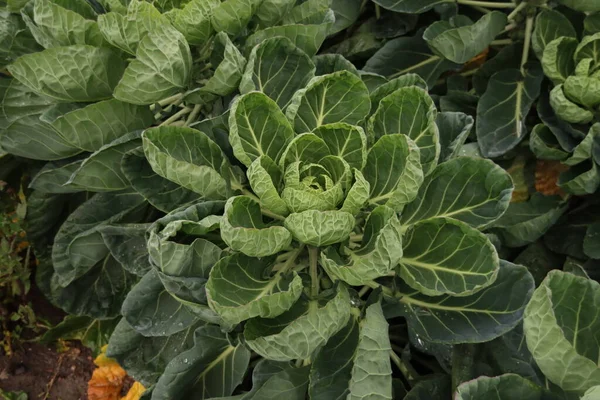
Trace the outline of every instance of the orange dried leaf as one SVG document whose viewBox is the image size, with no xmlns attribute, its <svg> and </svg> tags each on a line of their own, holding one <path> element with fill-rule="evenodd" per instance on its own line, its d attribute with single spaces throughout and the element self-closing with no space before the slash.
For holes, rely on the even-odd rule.
<svg viewBox="0 0 600 400">
<path fill-rule="evenodd" d="M 130 389 L 125 397 L 122 397 L 121 400 L 139 400 L 142 395 L 146 389 L 145 388 L 141 383 L 137 382 L 135 382 Z"/>
<path fill-rule="evenodd" d="M 569 168 L 557 161 L 537 160 L 535 174 L 535 190 L 545 195 L 558 195 L 565 196 L 565 194 L 557 184 L 560 173 L 565 171 Z"/>
<path fill-rule="evenodd" d="M 88 383 L 88 400 L 119 400 L 124 381 L 127 374 L 119 365 L 115 360 L 105 356 L 106 345 L 102 350 L 101 354 L 93 362 L 99 367 L 93 373 L 92 377 Z"/>
<path fill-rule="evenodd" d="M 488 47 L 467 62 L 464 67 L 463 70 L 469 70 L 477 68 L 483 65 L 487 59 L 487 57 L 489 53 L 489 47 Z"/>
</svg>

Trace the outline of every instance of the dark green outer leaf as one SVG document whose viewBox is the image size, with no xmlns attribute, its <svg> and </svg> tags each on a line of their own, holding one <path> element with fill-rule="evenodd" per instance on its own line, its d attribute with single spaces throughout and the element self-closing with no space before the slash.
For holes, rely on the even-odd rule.
<svg viewBox="0 0 600 400">
<path fill-rule="evenodd" d="M 399 300 L 398 307 L 402 308 L 402 312 L 408 320 L 411 341 L 418 342 L 422 336 L 426 341 L 451 344 L 462 343 L 476 343 L 488 341 L 507 332 L 516 326 L 521 319 L 528 301 L 531 297 L 534 287 L 533 279 L 525 267 L 519 266 L 502 261 L 498 277 L 493 284 L 472 295 L 464 297 L 441 296 L 433 297 L 424 296 L 397 279 L 393 295 Z M 509 291 L 512 296 L 505 296 Z"/>
<path fill-rule="evenodd" d="M 535 66 L 526 70 L 526 77 L 522 76 L 520 71 L 511 69 L 499 72 L 492 76 L 485 94 L 481 98 L 477 107 L 477 135 L 479 145 L 484 156 L 489 157 L 498 157 L 517 145 L 526 135 L 525 119 L 535 99 L 539 96 L 541 83 L 543 76 L 541 69 Z"/>
<path fill-rule="evenodd" d="M 543 9 L 537 16 L 535 22 L 535 28 L 532 36 L 532 40 L 531 44 L 539 60 L 541 61 L 543 52 L 547 44 L 555 39 L 563 36 L 576 38 L 577 36 L 576 32 L 569 19 L 560 12 L 550 9 Z"/>
<path fill-rule="evenodd" d="M 443 21 L 436 22 L 429 26 L 423 33 L 423 37 L 434 51 L 442 55 L 447 59 L 456 63 L 465 63 L 487 48 L 496 36 L 503 31 L 507 21 L 506 14 L 498 11 L 494 11 L 485 14 L 478 21 L 473 24 L 453 27 L 450 23 Z"/>
<path fill-rule="evenodd" d="M 40 338 L 40 342 L 44 344 L 49 344 L 59 340 L 80 340 L 85 346 L 91 348 L 94 354 L 100 353 L 102 347 L 107 344 L 120 318 L 108 319 L 95 319 L 84 316 L 76 316 L 68 315 L 61 322 L 44 333 L 44 335 Z"/>
<path fill-rule="evenodd" d="M 110 357 L 116 359 L 123 368 L 127 370 L 128 374 L 148 388 L 157 381 L 170 361 L 175 357 L 193 345 L 194 330 L 200 325 L 192 326 L 172 336 L 154 337 L 144 337 L 132 328 L 125 319 L 121 319 L 111 336 L 106 354 Z"/>
<path fill-rule="evenodd" d="M 123 303 L 122 314 L 129 324 L 139 333 L 145 336 L 169 336 L 185 329 L 194 324 L 197 320 L 193 313 L 180 302 L 168 293 L 155 270 L 151 270 L 134 286 Z"/>
<path fill-rule="evenodd" d="M 409 391 L 404 400 L 448 400 L 451 398 L 451 380 L 449 376 L 445 375 L 434 375 L 416 383 L 414 387 Z"/>
<path fill-rule="evenodd" d="M 410 72 L 415 73 L 422 77 L 427 83 L 428 87 L 433 87 L 440 76 L 443 72 L 453 69 L 460 67 L 459 66 L 439 56 L 433 54 L 418 32 L 417 35 L 412 37 L 403 37 L 392 40 L 388 42 L 369 59 L 364 67 L 364 71 L 376 73 L 390 78 L 394 78 Z"/>
<path fill-rule="evenodd" d="M 534 383 L 515 374 L 507 374 L 491 378 L 482 376 L 474 380 L 463 383 L 458 386 L 454 399 L 457 400 L 477 400 L 481 399 L 492 400 L 516 399 L 525 400 L 541 400 L 544 398 L 542 389 Z"/>
<path fill-rule="evenodd" d="M 247 370 L 251 353 L 241 344 L 233 345 L 227 336 L 216 326 L 205 326 L 197 329 L 194 335 L 194 346 L 190 349 L 177 355 L 168 365 L 154 388 L 152 396 L 153 400 L 169 400 L 177 398 L 184 398 L 192 400 L 202 400 L 217 397 L 229 396 L 242 381 Z"/>
<path fill-rule="evenodd" d="M 436 123 L 438 128 L 441 152 L 439 159 L 441 163 L 457 156 L 460 149 L 471 132 L 474 125 L 474 120 L 471 116 L 461 112 L 442 112 L 437 114 Z"/>
</svg>

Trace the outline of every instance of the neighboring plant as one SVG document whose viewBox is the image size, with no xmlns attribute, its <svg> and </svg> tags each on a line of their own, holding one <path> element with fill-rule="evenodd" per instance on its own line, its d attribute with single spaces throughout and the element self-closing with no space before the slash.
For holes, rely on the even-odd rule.
<svg viewBox="0 0 600 400">
<path fill-rule="evenodd" d="M 9 0 L 1 14 L 3 30 L 0 124 L 0 147 L 15 157 L 34 159 L 26 168 L 33 174 L 27 199 L 27 231 L 39 261 L 36 283 L 54 304 L 71 314 L 42 338 L 46 343 L 60 338 L 79 338 L 97 353 L 108 340 L 108 353 L 147 389 L 143 398 L 328 399 L 384 399 L 593 398 L 597 390 L 596 312 L 598 237 L 597 110 L 594 92 L 577 89 L 595 85 L 600 4 L 596 1 L 505 1 L 359 1 L 225 0 L 157 1 Z"/>
</svg>

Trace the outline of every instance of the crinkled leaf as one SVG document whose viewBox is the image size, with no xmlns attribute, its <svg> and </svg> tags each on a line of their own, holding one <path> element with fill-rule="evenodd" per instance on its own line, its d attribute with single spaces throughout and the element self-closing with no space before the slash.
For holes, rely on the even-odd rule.
<svg viewBox="0 0 600 400">
<path fill-rule="evenodd" d="M 214 32 L 211 21 L 212 10 L 220 5 L 219 0 L 192 0 L 180 9 L 173 9 L 170 16 L 171 21 L 175 28 L 180 31 L 191 45 L 205 45 Z"/>
<path fill-rule="evenodd" d="M 574 391 L 580 394 L 600 382 L 600 370 L 597 364 L 598 352 L 599 319 L 597 310 L 600 302 L 600 287 L 597 282 L 557 270 L 550 272 L 534 294 L 525 312 L 524 327 L 527 344 L 538 366 L 549 380 L 567 391 Z"/>
<path fill-rule="evenodd" d="M 416 86 L 424 90 L 427 90 L 427 83 L 419 75 L 412 73 L 408 73 L 381 84 L 376 89 L 372 90 L 370 95 L 372 105 L 371 110 L 372 114 L 376 111 L 379 104 L 382 99 L 393 93 L 397 90 L 405 87 Z"/>
<path fill-rule="evenodd" d="M 116 53 L 107 48 L 94 47 L 87 45 L 75 45 L 47 49 L 43 51 L 22 56 L 14 63 L 8 67 L 9 72 L 22 83 L 39 94 L 47 96 L 62 102 L 92 102 L 110 98 L 125 68 L 125 63 Z"/>
<path fill-rule="evenodd" d="M 564 36 L 553 40 L 546 45 L 541 60 L 544 74 L 556 83 L 562 83 L 570 75 L 575 71 L 575 64 L 573 60 L 575 52 L 578 42 L 576 38 Z"/>
<path fill-rule="evenodd" d="M 157 29 L 160 25 L 169 23 L 152 4 L 148 2 L 139 0 L 132 0 L 129 4 L 125 15 L 118 12 L 110 12 L 105 14 L 101 14 L 98 18 L 98 24 L 102 33 L 107 41 L 116 47 L 132 55 L 135 55 L 138 47 L 143 38 L 151 31 Z"/>
<path fill-rule="evenodd" d="M 584 195 L 594 193 L 600 185 L 600 173 L 598 165 L 592 161 L 586 161 L 570 168 L 570 169 L 560 175 L 557 184 L 559 187 L 568 193 L 576 195 Z"/>
<path fill-rule="evenodd" d="M 333 244 L 347 239 L 355 225 L 355 219 L 353 215 L 344 211 L 326 211 L 308 210 L 298 213 L 291 213 L 285 220 L 284 225 L 292 234 L 295 239 L 306 244 L 319 247 Z"/>
<path fill-rule="evenodd" d="M 342 122 L 355 125 L 363 121 L 370 111 L 370 103 L 368 90 L 359 77 L 347 71 L 339 71 L 332 74 L 314 77 L 308 84 L 306 88 L 296 92 L 286 112 L 287 117 L 292 121 L 296 133 L 310 132 L 319 127 L 326 124 Z"/>
<path fill-rule="evenodd" d="M 149 163 L 157 174 L 201 195 L 208 199 L 225 199 L 226 187 L 225 179 L 220 175 L 221 167 L 227 162 L 220 148 L 202 132 L 189 128 L 163 126 L 146 130 L 142 135 L 144 150 Z"/>
<path fill-rule="evenodd" d="M 295 303 L 288 311 L 272 319 L 256 318 L 251 320 L 245 325 L 244 332 L 246 343 L 250 348 L 267 359 L 282 361 L 309 358 L 315 350 L 326 343 L 331 337 L 345 326 L 350 316 L 350 300 L 346 286 L 339 285 L 335 297 L 327 301 L 314 299 L 309 301 L 302 298 Z"/>
<path fill-rule="evenodd" d="M 588 108 L 594 108 L 600 104 L 600 96 L 598 93 L 600 90 L 600 79 L 583 76 L 568 76 L 563 85 L 563 89 L 566 96 L 573 101 Z"/>
<path fill-rule="evenodd" d="M 563 160 L 569 157 L 569 153 L 563 150 L 557 138 L 549 127 L 543 124 L 537 124 L 531 132 L 529 143 L 530 150 L 534 153 L 537 158 L 543 160 Z"/>
<path fill-rule="evenodd" d="M 238 253 L 222 259 L 212 268 L 207 286 L 207 294 L 210 306 L 227 322 L 234 324 L 258 316 L 266 318 L 272 318 L 285 312 L 296 302 L 303 290 L 302 280 L 296 273 L 286 274 L 278 272 L 271 276 L 270 272 L 274 264 L 274 259 L 255 259 Z"/>
<path fill-rule="evenodd" d="M 235 37 L 245 28 L 260 4 L 260 2 L 256 0 L 226 0 L 214 9 L 212 11 L 211 21 L 214 28 L 217 32 L 225 32 L 230 36 Z"/>
<path fill-rule="evenodd" d="M 362 285 L 366 282 L 387 275 L 393 271 L 403 254 L 402 245 L 402 230 L 398 219 L 393 210 L 385 206 L 379 206 L 371 212 L 365 226 L 363 239 L 360 248 L 353 250 L 346 250 L 346 257 L 342 257 L 332 246 L 321 254 L 321 265 L 332 279 L 339 279 L 351 285 L 356 286 Z"/>
<path fill-rule="evenodd" d="M 224 215 L 220 223 L 221 236 L 223 240 L 232 250 L 241 252 L 250 257 L 263 257 L 275 254 L 290 246 L 292 239 L 291 233 L 285 228 L 281 226 L 268 226 L 263 222 L 262 215 L 259 203 L 247 196 L 230 197 L 225 206 Z"/>
<path fill-rule="evenodd" d="M 190 82 L 192 58 L 188 44 L 184 36 L 169 24 L 159 24 L 141 40 L 136 52 L 136 58 L 127 67 L 122 78 L 114 90 L 114 97 L 125 102 L 142 105 L 153 103 L 181 91 L 187 87 Z"/>
<path fill-rule="evenodd" d="M 592 121 L 595 115 L 590 111 L 578 105 L 567 98 L 563 90 L 563 85 L 561 84 L 553 88 L 550 94 L 550 105 L 558 117 L 567 122 L 578 124 L 586 124 Z"/>
<path fill-rule="evenodd" d="M 510 398 L 515 398 L 526 400 L 540 400 L 545 398 L 542 388 L 530 381 L 516 374 L 506 374 L 494 377 L 490 377 L 482 376 L 474 380 L 468 381 L 461 384 L 456 388 L 455 400 L 474 400 L 481 399 L 500 400 Z"/>
</svg>

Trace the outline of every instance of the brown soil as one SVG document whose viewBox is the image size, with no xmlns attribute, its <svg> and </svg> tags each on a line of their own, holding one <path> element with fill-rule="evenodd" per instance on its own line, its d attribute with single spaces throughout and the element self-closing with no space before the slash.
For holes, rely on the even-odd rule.
<svg viewBox="0 0 600 400">
<path fill-rule="evenodd" d="M 91 350 L 87 348 L 77 341 L 70 341 L 66 343 L 66 348 L 57 344 L 43 345 L 35 342 L 35 336 L 30 332 L 23 332 L 22 336 L 24 340 L 19 343 L 13 343 L 13 353 L 10 358 L 0 348 L 0 389 L 7 391 L 22 391 L 28 394 L 29 400 L 87 400 L 87 383 L 90 378 L 95 367 Z M 36 286 L 32 285 L 31 291 L 26 297 L 25 302 L 30 302 L 35 312 L 36 316 L 54 325 L 61 321 L 66 314 L 49 303 Z"/>
<path fill-rule="evenodd" d="M 87 399 L 87 383 L 91 376 L 94 365 L 92 359 L 91 351 L 77 342 L 70 342 L 68 350 L 60 353 L 51 347 L 35 343 L 25 343 L 20 345 L 10 358 L 6 356 L 0 356 L 0 389 L 7 391 L 23 391 L 28 394 L 30 400 L 72 400 Z"/>
</svg>

